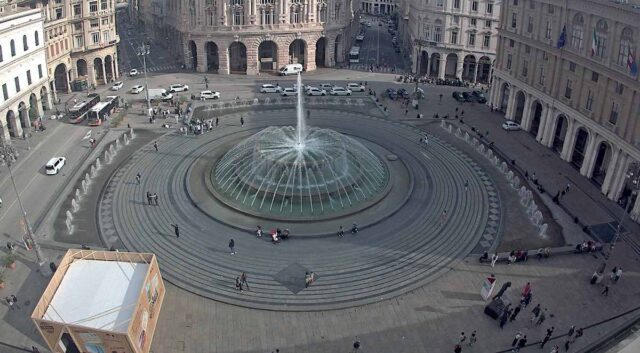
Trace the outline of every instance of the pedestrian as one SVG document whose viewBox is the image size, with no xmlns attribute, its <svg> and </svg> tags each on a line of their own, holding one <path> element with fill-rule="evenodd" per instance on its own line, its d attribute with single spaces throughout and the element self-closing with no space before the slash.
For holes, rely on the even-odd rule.
<svg viewBox="0 0 640 353">
<path fill-rule="evenodd" d="M 619 267 L 616 272 L 614 278 L 614 282 L 616 282 L 617 283 L 621 277 L 622 273 L 622 267 Z"/>
<path fill-rule="evenodd" d="M 515 347 L 522 336 L 522 333 L 519 331 L 517 331 L 511 345 L 513 347 Z"/>
<path fill-rule="evenodd" d="M 31 347 L 32 353 L 40 353 L 39 349 L 37 347 L 33 346 Z"/>
<path fill-rule="evenodd" d="M 441 213 L 440 220 L 440 224 L 441 226 L 445 224 L 447 222 L 448 218 L 447 210 L 445 210 Z"/>
<path fill-rule="evenodd" d="M 495 252 L 492 257 L 491 263 L 491 267 L 494 267 L 496 263 L 499 258 L 498 254 L 499 253 Z"/>
<path fill-rule="evenodd" d="M 136 179 L 137 184 L 140 185 L 141 177 L 140 173 L 137 173 L 135 177 Z"/>
<path fill-rule="evenodd" d="M 242 115 L 241 116 L 240 120 L 241 124 L 242 128 L 244 125 L 244 119 Z"/>
<path fill-rule="evenodd" d="M 219 119 L 220 118 L 216 117 L 215 122 L 215 126 L 218 127 L 219 123 Z"/>
<path fill-rule="evenodd" d="M 343 237 L 344 235 L 344 231 L 342 226 L 340 224 L 339 229 L 338 233 L 337 233 L 339 237 Z"/>
<path fill-rule="evenodd" d="M 464 186 L 465 192 L 468 191 L 469 181 L 467 180 L 465 180 Z"/>
<path fill-rule="evenodd" d="M 439 94 L 439 104 L 443 103 L 442 102 L 443 94 Z"/>
<path fill-rule="evenodd" d="M 470 346 L 471 346 L 476 343 L 477 339 L 477 335 L 476 330 L 474 330 L 469 338 L 469 340 L 467 345 Z"/>
<path fill-rule="evenodd" d="M 605 296 L 608 296 L 609 290 L 609 285 L 605 285 L 604 289 L 601 294 Z"/>
<path fill-rule="evenodd" d="M 612 270 L 610 275 L 610 279 L 613 281 L 615 278 L 616 273 L 618 268 L 616 265 Z"/>
<path fill-rule="evenodd" d="M 567 183 L 565 190 L 565 193 L 568 193 L 570 190 L 570 185 L 571 187 L 570 183 Z"/>
<path fill-rule="evenodd" d="M 505 291 L 511 286 L 511 282 L 507 282 L 505 283 L 504 283 L 500 290 L 493 298 L 493 300 L 498 299 L 496 298 L 501 298 Z"/>
<path fill-rule="evenodd" d="M 306 111 L 307 115 L 307 119 L 310 119 L 310 110 L 308 110 Z"/>
<path fill-rule="evenodd" d="M 553 350 L 549 353 L 559 353 L 559 347 L 560 346 L 556 345 L 551 349 Z"/>
<path fill-rule="evenodd" d="M 408 109 L 405 109 L 405 115 L 409 114 L 408 113 Z"/>
<path fill-rule="evenodd" d="M 12 294 L 11 296 L 10 294 L 10 298 L 14 306 L 15 306 L 19 311 L 20 307 L 18 304 L 18 300 L 16 296 Z"/>
<path fill-rule="evenodd" d="M 515 321 L 517 316 L 521 310 L 522 308 L 522 304 L 517 306 L 516 307 L 513 312 L 510 318 L 510 321 Z"/>
<path fill-rule="evenodd" d="M 157 141 L 154 141 L 154 147 L 156 152 L 158 152 L 158 145 Z"/>
<path fill-rule="evenodd" d="M 158 194 L 156 193 L 155 192 L 152 196 L 154 204 L 157 206 L 159 206 L 158 199 Z"/>
<path fill-rule="evenodd" d="M 461 333 L 459 337 L 459 342 L 457 343 L 461 344 L 466 341 L 467 338 L 464 332 L 461 332 Z"/>
<path fill-rule="evenodd" d="M 550 337 L 551 336 L 546 335 L 545 336 L 541 342 L 540 347 L 540 349 L 543 349 L 544 345 L 549 341 Z"/>
<path fill-rule="evenodd" d="M 150 192 L 148 191 L 147 190 L 146 195 L 148 203 L 148 205 L 151 205 L 152 203 L 152 196 Z"/>
<path fill-rule="evenodd" d="M 358 337 L 356 335 L 355 340 L 353 344 L 353 347 L 355 351 L 358 351 L 361 346 L 361 343 Z"/>
<path fill-rule="evenodd" d="M 11 298 L 8 296 L 9 297 L 5 297 L 5 302 L 6 300 L 7 304 L 11 310 L 14 310 L 13 306 L 13 302 Z"/>
<path fill-rule="evenodd" d="M 241 284 L 245 286 L 248 289 L 246 290 L 250 290 L 247 279 L 247 274 L 244 272 L 243 271 L 240 277 L 241 283 Z"/>
<path fill-rule="evenodd" d="M 531 286 L 530 282 L 527 282 L 525 286 L 523 287 L 522 294 L 523 297 L 527 296 L 528 294 L 531 290 Z"/>
<path fill-rule="evenodd" d="M 177 223 L 176 224 L 172 224 L 170 225 L 174 227 L 174 233 L 176 236 L 176 238 L 179 238 L 179 227 Z"/>
<path fill-rule="evenodd" d="M 519 352 L 520 349 L 525 347 L 527 343 L 527 336 L 525 335 L 524 337 L 519 340 L 517 346 L 515 350 L 515 352 Z"/>
<path fill-rule="evenodd" d="M 567 334 L 567 338 L 570 339 L 571 339 L 575 331 L 575 325 L 572 325 L 569 330 Z"/>
<path fill-rule="evenodd" d="M 511 314 L 511 310 L 506 308 L 503 311 L 503 312 L 500 319 L 500 328 L 503 329 L 504 325 L 507 323 L 508 319 Z"/>
<path fill-rule="evenodd" d="M 243 288 L 242 289 L 242 284 L 239 277 L 236 277 L 235 284 L 237 290 L 241 292 L 242 292 Z"/>
<path fill-rule="evenodd" d="M 582 337 L 583 333 L 583 328 L 579 328 L 578 330 L 577 328 L 575 335 L 572 340 L 572 344 L 573 343 L 579 338 Z"/>
<path fill-rule="evenodd" d="M 536 326 L 540 326 L 545 320 L 546 318 L 546 314 L 547 310 L 546 308 L 542 311 L 541 311 L 537 321 L 536 322 Z"/>
<path fill-rule="evenodd" d="M 232 255 L 236 254 L 235 249 L 234 250 L 235 244 L 234 239 L 230 239 L 228 246 L 229 246 L 231 255 Z"/>
<path fill-rule="evenodd" d="M 532 317 L 531 322 L 534 323 L 540 314 L 541 311 L 540 304 L 538 304 L 533 308 L 532 312 L 533 316 Z"/>
<path fill-rule="evenodd" d="M 458 344 L 456 344 L 454 348 L 454 353 L 461 353 L 462 351 L 462 347 Z"/>
</svg>

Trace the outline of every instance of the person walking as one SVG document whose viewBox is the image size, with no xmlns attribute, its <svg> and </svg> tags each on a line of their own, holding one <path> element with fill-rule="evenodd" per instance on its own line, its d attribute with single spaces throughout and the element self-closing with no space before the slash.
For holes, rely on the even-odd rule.
<svg viewBox="0 0 640 353">
<path fill-rule="evenodd" d="M 522 308 L 522 304 L 517 306 L 516 306 L 510 318 L 510 321 L 515 321 L 517 316 L 521 310 Z"/>
<path fill-rule="evenodd" d="M 447 222 L 448 218 L 447 210 L 443 210 L 440 217 L 440 224 L 441 226 L 445 224 Z"/>
<path fill-rule="evenodd" d="M 477 333 L 474 329 L 472 333 L 467 344 L 469 346 L 471 346 L 477 342 Z"/>
<path fill-rule="evenodd" d="M 610 289 L 609 285 L 605 285 L 604 289 L 601 294 L 605 296 L 608 296 L 609 292 L 609 287 Z"/>
<path fill-rule="evenodd" d="M 140 173 L 137 173 L 135 177 L 136 179 L 137 185 L 140 185 L 141 179 L 141 177 Z"/>
<path fill-rule="evenodd" d="M 152 196 L 153 202 L 155 206 L 159 206 L 158 199 L 158 194 L 156 193 L 155 192 Z"/>
<path fill-rule="evenodd" d="M 243 288 L 242 289 L 242 284 L 239 277 L 237 276 L 235 280 L 235 285 L 237 290 L 241 292 L 242 292 Z"/>
<path fill-rule="evenodd" d="M 151 205 L 152 203 L 152 196 L 150 192 L 148 191 L 147 190 L 146 194 L 148 205 Z"/>
<path fill-rule="evenodd" d="M 531 290 L 531 286 L 530 282 L 527 282 L 525 286 L 523 288 L 522 293 L 522 297 L 526 297 L 529 293 Z"/>
<path fill-rule="evenodd" d="M 555 345 L 552 349 L 550 353 L 559 353 L 559 346 L 557 345 Z"/>
<path fill-rule="evenodd" d="M 177 239 L 178 237 L 178 240 L 180 235 L 179 231 L 179 227 L 177 223 L 175 224 L 171 224 L 171 227 L 172 225 L 174 229 L 174 233 Z"/>
<path fill-rule="evenodd" d="M 511 345 L 513 347 L 515 347 L 520 339 L 521 337 L 522 339 L 522 333 L 519 331 L 517 331 Z"/>
<path fill-rule="evenodd" d="M 247 274 L 244 272 L 243 271 L 240 277 L 241 283 L 241 284 L 245 286 L 248 289 L 246 290 L 250 290 L 247 279 Z"/>
<path fill-rule="evenodd" d="M 519 340 L 516 349 L 513 351 L 518 352 L 519 352 L 522 347 L 523 349 L 526 345 L 527 343 L 527 336 L 525 335 L 524 337 Z"/>
<path fill-rule="evenodd" d="M 468 191 L 469 183 L 468 179 L 467 181 L 466 179 L 464 185 L 465 192 Z"/>
<path fill-rule="evenodd" d="M 492 257 L 491 264 L 492 269 L 494 267 L 496 263 L 499 258 L 498 254 L 499 253 L 495 252 Z"/>
<path fill-rule="evenodd" d="M 342 226 L 340 224 L 339 229 L 338 233 L 337 233 L 339 237 L 343 237 L 344 235 L 344 231 Z"/>
<path fill-rule="evenodd" d="M 235 249 L 235 244 L 234 239 L 230 239 L 229 243 L 228 245 L 230 249 L 230 253 L 231 255 L 235 255 L 236 254 Z"/>
<path fill-rule="evenodd" d="M 505 324 L 506 324 L 511 313 L 511 311 L 508 307 L 504 309 L 502 314 L 500 318 L 500 323 L 499 325 L 502 330 Z"/>
<path fill-rule="evenodd" d="M 241 127 L 245 126 L 244 125 L 244 119 L 242 115 L 241 116 L 240 120 L 241 124 Z"/>
<path fill-rule="evenodd" d="M 570 339 L 571 339 L 575 331 L 575 325 L 572 325 L 569 330 L 567 334 L 567 338 Z"/>
<path fill-rule="evenodd" d="M 505 292 L 511 285 L 511 282 L 507 282 L 503 284 L 500 290 L 493 298 L 493 300 L 497 299 L 502 297 L 502 296 Z"/>
<path fill-rule="evenodd" d="M 220 118 L 216 117 L 215 122 L 215 126 L 218 127 L 219 123 L 219 119 Z"/>
<path fill-rule="evenodd" d="M 13 303 L 12 299 L 8 296 L 4 298 L 6 299 L 4 300 L 8 303 L 7 304 L 11 310 L 14 310 Z"/>
<path fill-rule="evenodd" d="M 551 328 L 547 329 L 546 334 L 544 338 L 541 343 L 540 348 L 542 349 L 546 343 L 550 340 L 554 330 L 555 329 L 553 325 Z"/>
<path fill-rule="evenodd" d="M 10 298 L 14 306 L 15 306 L 19 311 L 20 307 L 18 304 L 18 300 L 16 296 L 12 294 L 11 296 L 10 294 Z"/>
<path fill-rule="evenodd" d="M 614 278 L 614 282 L 618 282 L 622 275 L 622 267 L 618 267 L 618 268 L 615 274 Z"/>
<path fill-rule="evenodd" d="M 546 314 L 547 310 L 546 308 L 542 311 L 541 311 L 537 321 L 536 322 L 536 326 L 540 326 L 546 319 Z"/>
<path fill-rule="evenodd" d="M 458 344 L 456 344 L 454 348 L 454 353 L 461 353 L 462 351 L 462 347 Z"/>
<path fill-rule="evenodd" d="M 464 332 L 460 332 L 462 333 L 460 334 L 458 343 L 462 345 L 466 340 L 467 338 Z"/>
<path fill-rule="evenodd" d="M 533 315 L 531 319 L 531 322 L 534 323 L 537 319 L 540 314 L 541 311 L 540 304 L 538 304 L 533 308 L 532 313 Z"/>
<path fill-rule="evenodd" d="M 157 153 L 158 151 L 158 145 L 157 141 L 154 141 L 154 148 Z"/>
</svg>

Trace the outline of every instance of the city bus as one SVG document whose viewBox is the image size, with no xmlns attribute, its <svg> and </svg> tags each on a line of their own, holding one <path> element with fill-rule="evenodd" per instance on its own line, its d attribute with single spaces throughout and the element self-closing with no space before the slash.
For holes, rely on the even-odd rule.
<svg viewBox="0 0 640 353">
<path fill-rule="evenodd" d="M 359 63 L 359 58 L 360 48 L 358 47 L 353 47 L 350 49 L 349 56 L 349 62 L 352 63 Z"/>
<path fill-rule="evenodd" d="M 81 123 L 86 117 L 89 110 L 95 106 L 100 100 L 100 96 L 96 94 L 91 94 L 84 100 L 75 104 L 69 111 L 69 122 L 74 124 Z"/>
<path fill-rule="evenodd" d="M 118 105 L 118 96 L 107 96 L 104 100 L 98 103 L 92 108 L 89 111 L 87 115 L 88 117 L 88 125 L 93 126 L 99 126 L 105 119 L 105 117 L 109 116 Z"/>
</svg>

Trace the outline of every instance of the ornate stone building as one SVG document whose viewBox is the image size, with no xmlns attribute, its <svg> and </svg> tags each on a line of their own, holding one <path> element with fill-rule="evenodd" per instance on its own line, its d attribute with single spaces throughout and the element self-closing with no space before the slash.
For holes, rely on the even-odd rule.
<svg viewBox="0 0 640 353">
<path fill-rule="evenodd" d="M 141 0 L 141 6 L 146 12 L 139 15 L 150 30 L 146 31 L 156 35 L 157 39 L 169 43 L 177 61 L 200 72 L 237 73 L 255 74 L 265 71 L 271 71 L 290 63 L 301 63 L 308 72 L 319 66 L 333 66 L 343 61 L 350 41 L 350 26 L 353 16 L 352 0 L 177 0 L 173 1 L 159 0 Z"/>
<path fill-rule="evenodd" d="M 117 45 L 119 38 L 116 32 L 116 7 L 115 0 L 54 0 L 50 1 L 40 0 L 24 2 L 22 6 L 28 6 L 40 8 L 43 13 L 47 62 L 52 92 L 60 91 L 67 92 L 71 90 L 71 83 L 75 80 L 86 80 L 89 86 L 104 84 L 114 80 L 119 76 L 117 61 Z"/>
<path fill-rule="evenodd" d="M 459 78 L 474 82 L 488 82 L 496 52 L 497 32 L 501 1 L 485 0 L 404 0 L 401 6 L 398 39 L 405 50 L 411 57 L 413 73 L 440 78 Z"/>
<path fill-rule="evenodd" d="M 398 2 L 401 0 L 358 0 L 359 5 L 358 8 L 361 13 L 376 15 L 391 15 L 398 10 Z"/>
<path fill-rule="evenodd" d="M 626 177 L 631 163 L 640 161 L 640 86 L 637 69 L 637 49 L 640 42 L 640 10 L 635 6 L 603 0 L 509 0 L 503 2 L 498 49 L 499 54 L 494 72 L 489 104 L 505 113 L 505 118 L 517 121 L 542 144 L 549 148 L 599 186 L 609 199 L 634 202 L 631 216 L 638 221 L 640 214 L 640 199 L 632 195 L 632 189 Z"/>
</svg>

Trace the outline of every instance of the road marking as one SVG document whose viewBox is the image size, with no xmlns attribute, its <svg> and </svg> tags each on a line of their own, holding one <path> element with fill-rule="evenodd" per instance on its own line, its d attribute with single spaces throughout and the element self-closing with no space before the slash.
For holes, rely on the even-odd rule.
<svg viewBox="0 0 640 353">
<path fill-rule="evenodd" d="M 92 131 L 93 130 L 89 130 L 82 139 L 83 140 L 89 139 L 91 137 Z"/>
</svg>

